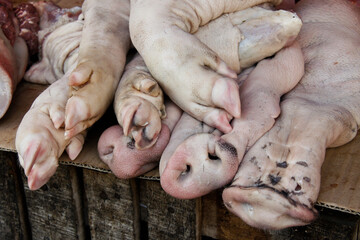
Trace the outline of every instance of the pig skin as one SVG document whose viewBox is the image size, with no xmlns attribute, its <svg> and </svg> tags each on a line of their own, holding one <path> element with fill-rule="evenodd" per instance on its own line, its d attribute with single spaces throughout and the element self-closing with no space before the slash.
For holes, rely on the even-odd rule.
<svg viewBox="0 0 360 240">
<path fill-rule="evenodd" d="M 303 74 L 304 68 L 304 62 L 299 44 L 295 43 L 289 47 L 283 49 L 276 54 L 274 58 L 260 61 L 254 69 L 250 69 L 243 73 L 240 79 L 246 79 L 240 82 L 240 95 L 242 103 L 242 117 L 232 120 L 232 132 L 223 135 L 203 126 L 194 119 L 192 121 L 188 120 L 184 123 L 180 120 L 173 133 L 171 139 L 160 160 L 160 167 L 161 185 L 168 194 L 181 199 L 189 199 L 199 197 L 206 194 L 231 182 L 246 151 L 259 138 L 273 126 L 275 119 L 280 113 L 279 101 L 281 96 L 291 90 L 298 82 Z M 185 127 L 187 132 L 182 132 Z"/>
<path fill-rule="evenodd" d="M 298 39 L 303 51 L 305 60 L 305 73 L 299 84 L 290 92 L 286 95 L 281 103 L 281 114 L 270 131 L 258 140 L 245 156 L 233 181 L 229 187 L 224 190 L 223 199 L 227 208 L 252 226 L 265 229 L 277 229 L 308 224 L 316 218 L 317 214 L 314 206 L 319 193 L 321 176 L 321 167 L 325 157 L 326 148 L 340 146 L 350 141 L 356 136 L 360 120 L 359 96 L 360 86 L 360 8 L 349 1 L 339 0 L 321 0 L 315 1 L 303 0 L 296 4 L 295 10 L 302 18 L 304 24 Z"/>
<path fill-rule="evenodd" d="M 98 20 L 99 15 L 104 9 L 85 8 L 86 21 L 80 16 L 78 21 L 71 22 L 66 15 L 64 21 L 60 18 L 54 22 L 50 14 L 46 14 L 47 9 L 46 5 L 38 5 L 39 9 L 45 11 L 40 15 L 46 17 L 47 21 L 42 21 L 43 33 L 39 37 L 44 40 L 42 48 L 42 60 L 28 71 L 26 77 L 30 81 L 36 81 L 40 83 L 52 83 L 48 90 L 38 97 L 32 108 L 25 116 L 17 132 L 17 146 L 20 162 L 27 176 L 30 189 L 37 189 L 47 182 L 50 177 L 54 174 L 58 165 L 58 159 L 65 149 L 72 160 L 80 153 L 84 140 L 84 132 L 89 125 L 80 130 L 76 127 L 66 130 L 67 121 L 71 123 L 74 109 L 73 104 L 78 104 L 75 109 L 80 115 L 90 109 L 80 105 L 86 101 L 90 104 L 89 98 L 98 99 L 103 93 L 107 96 L 97 101 L 95 105 L 91 105 L 94 111 L 100 110 L 95 106 L 102 106 L 101 112 L 107 109 L 107 101 L 113 95 L 121 75 L 125 60 L 125 56 L 130 44 L 130 40 L 127 28 L 126 14 L 111 18 L 110 28 L 114 30 L 104 43 L 108 48 L 111 41 L 112 53 L 104 57 L 104 49 L 93 53 L 95 57 L 100 51 L 104 65 L 92 69 L 91 82 L 85 87 L 78 89 L 75 95 L 68 96 L 70 90 L 67 84 L 79 76 L 79 69 L 87 69 L 100 61 L 91 59 L 87 51 L 90 47 L 99 48 L 99 45 L 95 46 L 97 39 L 93 38 L 87 39 L 87 34 L 95 29 L 83 27 Z M 103 113 L 95 112 L 91 117 L 91 121 L 95 122 Z M 104 91 L 99 90 L 99 85 L 102 80 L 107 84 L 102 84 Z M 108 21 L 96 26 L 106 28 Z M 90 42 L 79 41 L 85 38 Z M 113 27 L 120 27 L 118 32 Z M 124 10 L 128 6 L 125 1 Z M 59 11 L 55 8 L 55 13 L 65 11 Z M 81 55 L 81 50 L 86 54 Z M 91 91 L 97 91 L 93 95 Z M 36 127 L 26 127 L 32 125 Z M 70 110 L 67 110 L 68 105 Z"/>
<path fill-rule="evenodd" d="M 25 71 L 28 61 L 28 50 L 25 42 L 21 37 L 16 37 L 13 47 L 4 35 L 0 28 L 0 119 L 4 116 L 8 109 L 10 105 L 13 95 L 17 85 L 21 80 L 24 75 Z"/>
<path fill-rule="evenodd" d="M 196 32 L 200 26 L 204 25 L 225 13 L 235 12 L 244 9 L 266 2 L 271 2 L 277 4 L 282 1 L 251 0 L 247 1 L 210 1 L 206 0 L 186 1 L 178 1 L 174 0 L 166 1 L 132 0 L 129 25 L 131 38 L 135 47 L 143 58 L 150 72 L 159 83 L 166 94 L 182 109 L 198 119 L 225 132 L 232 131 L 229 122 L 232 117 L 240 117 L 240 99 L 237 85 L 234 79 L 236 75 L 220 58 L 217 54 L 191 34 Z"/>
<path fill-rule="evenodd" d="M 161 120 L 161 130 L 155 143 L 150 147 L 142 150 L 136 149 L 135 144 L 133 139 L 124 135 L 122 127 L 118 125 L 114 125 L 103 132 L 98 141 L 98 149 L 99 155 L 103 162 L 106 163 L 117 178 L 126 179 L 136 177 L 149 171 L 158 165 L 159 159 L 169 141 L 170 135 L 176 124 L 180 118 L 182 113 L 181 109 L 169 100 L 165 100 L 165 105 L 167 112 L 166 117 Z"/>
<path fill-rule="evenodd" d="M 71 74 L 69 81 L 71 95 L 66 105 L 65 122 L 65 137 L 70 138 L 78 133 L 91 126 L 102 116 L 112 101 L 122 73 L 125 65 L 126 55 L 130 47 L 130 38 L 128 26 L 129 9 L 130 5 L 128 0 L 116 1 L 109 0 L 105 1 L 88 0 L 83 3 L 84 25 L 77 60 L 77 66 Z"/>
<path fill-rule="evenodd" d="M 162 155 L 157 151 L 151 150 L 158 137 L 164 142 L 163 135 L 160 131 L 161 127 L 161 120 L 164 116 L 162 94 L 158 86 L 140 59 L 137 57 L 127 65 L 115 95 L 114 107 L 120 127 L 111 127 L 102 136 L 99 141 L 98 148 L 100 156 L 107 164 L 112 158 L 111 165 L 113 166 L 123 161 L 124 155 L 133 162 L 147 162 L 146 159 L 138 160 L 124 153 L 128 152 L 126 147 L 130 139 L 124 140 L 120 137 L 117 144 L 113 143 L 117 139 L 113 136 L 131 136 L 135 142 L 135 146 L 144 157 L 149 158 L 150 162 Z M 247 67 L 264 58 L 272 55 L 293 40 L 300 30 L 301 22 L 294 13 L 268 10 L 260 7 L 254 7 L 223 16 L 201 27 L 195 34 L 198 38 L 216 52 L 237 72 L 241 71 L 241 65 Z M 132 174 L 119 173 L 117 169 L 110 167 L 118 177 L 123 176 L 127 178 Z M 137 152 L 133 148 L 130 153 Z M 124 133 L 116 132 L 120 130 Z"/>
<path fill-rule="evenodd" d="M 28 50 L 24 40 L 18 36 L 19 30 L 18 22 L 12 10 L 12 3 L 9 1 L 0 1 L 0 13 L 1 17 L 0 22 L 0 89 L 0 120 L 5 115 L 11 103 L 12 97 L 17 85 L 23 77 L 28 61 Z"/>
<path fill-rule="evenodd" d="M 51 85 L 37 97 L 29 110 L 23 118 L 18 128 L 15 142 L 20 164 L 23 167 L 25 174 L 28 178 L 28 185 L 31 190 L 36 190 L 45 184 L 55 172 L 58 166 L 58 160 L 65 149 L 71 159 L 75 159 L 81 151 L 84 142 L 85 132 L 79 134 L 70 139 L 65 140 L 64 135 L 65 130 L 63 128 L 65 116 L 65 106 L 68 99 L 68 73 Z"/>
</svg>

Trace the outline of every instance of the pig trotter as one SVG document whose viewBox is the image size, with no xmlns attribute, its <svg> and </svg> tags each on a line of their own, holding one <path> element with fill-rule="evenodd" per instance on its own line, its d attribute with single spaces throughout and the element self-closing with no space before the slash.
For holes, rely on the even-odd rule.
<svg viewBox="0 0 360 240">
<path fill-rule="evenodd" d="M 316 105 L 312 102 L 302 99 L 289 99 L 282 102 L 282 114 L 270 131 L 263 136 L 246 154 L 230 187 L 226 188 L 223 193 L 223 199 L 228 209 L 240 217 L 251 226 L 267 229 L 277 229 L 308 224 L 317 216 L 314 206 L 320 189 L 320 171 L 325 155 L 326 146 L 344 144 L 344 138 L 348 140 L 355 136 L 357 125 L 350 113 L 344 109 L 336 107 L 323 105 Z M 329 133 L 329 129 L 335 132 Z"/>
<path fill-rule="evenodd" d="M 173 130 L 181 115 L 181 110 L 176 105 L 169 101 L 166 102 L 167 116 L 162 121 L 161 130 L 158 135 L 157 140 L 152 146 L 145 149 L 139 149 L 135 147 L 135 140 L 125 135 L 124 136 L 124 131 L 121 126 L 117 125 L 111 127 L 104 131 L 99 140 L 98 145 L 98 150 L 100 158 L 106 163 L 114 174 L 118 177 L 124 179 L 135 177 L 140 175 L 152 169 L 157 166 L 161 155 L 168 143 L 172 129 Z"/>
<path fill-rule="evenodd" d="M 137 149 L 143 149 L 152 147 L 155 143 L 161 130 L 161 119 L 166 118 L 163 93 L 156 81 L 152 77 L 148 71 L 141 57 L 138 54 L 127 66 L 118 86 L 117 90 L 115 94 L 114 107 L 118 122 L 123 129 L 123 134 L 131 138 L 135 141 L 135 145 Z"/>
</svg>

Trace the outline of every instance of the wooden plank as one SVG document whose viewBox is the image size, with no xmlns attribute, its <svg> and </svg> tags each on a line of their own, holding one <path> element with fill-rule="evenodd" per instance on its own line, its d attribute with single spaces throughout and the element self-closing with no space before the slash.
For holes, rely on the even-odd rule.
<svg viewBox="0 0 360 240">
<path fill-rule="evenodd" d="M 140 220 L 135 219 L 134 208 L 132 197 L 132 191 L 129 180 L 123 180 L 116 178 L 113 174 L 107 173 L 101 173 L 96 171 L 84 169 L 83 173 L 84 177 L 84 187 L 86 196 L 87 206 L 91 236 L 91 239 L 135 239 L 137 235 L 135 231 L 135 222 Z"/>
<path fill-rule="evenodd" d="M 7 239 L 31 239 L 30 233 L 28 227 L 28 222 L 26 218 L 25 205 L 21 187 L 19 172 L 17 165 L 17 159 L 16 154 L 12 153 L 4 152 L 0 152 L 0 239 L 6 240 Z"/>
<path fill-rule="evenodd" d="M 169 239 L 173 240 L 178 239 L 196 239 L 196 200 L 180 200 L 167 195 L 162 189 L 158 181 L 140 180 L 139 179 L 141 216 L 144 224 L 147 223 L 148 235 L 142 233 L 144 238 L 156 240 L 160 239 L 164 240 Z"/>
<path fill-rule="evenodd" d="M 360 221 L 360 217 L 358 216 L 329 209 L 320 207 L 318 207 L 319 213 L 318 219 L 311 224 L 306 226 L 289 228 L 279 231 L 275 231 L 271 232 L 272 238 L 270 239 L 277 240 L 306 240 L 321 239 L 334 240 L 343 239 L 354 240 L 358 238 L 358 225 Z"/>
<path fill-rule="evenodd" d="M 78 227 L 77 213 L 73 196 L 70 170 L 71 166 L 59 166 L 55 174 L 41 189 L 34 191 L 30 191 L 26 183 L 25 186 L 25 193 L 31 227 L 33 239 L 78 239 Z M 27 182 L 24 176 L 24 182 Z"/>
<path fill-rule="evenodd" d="M 253 239 L 262 240 L 269 239 L 270 237 L 269 233 L 265 231 L 251 227 L 244 222 L 238 217 L 227 210 L 223 203 L 222 196 L 221 197 L 222 190 L 218 190 L 211 193 L 201 198 L 202 202 L 202 235 L 208 237 L 215 239 L 240 240 L 246 240 Z"/>
</svg>

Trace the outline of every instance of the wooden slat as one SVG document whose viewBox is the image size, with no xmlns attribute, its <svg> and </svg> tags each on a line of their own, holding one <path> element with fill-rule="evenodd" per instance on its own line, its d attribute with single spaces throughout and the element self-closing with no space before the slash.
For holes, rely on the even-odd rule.
<svg viewBox="0 0 360 240">
<path fill-rule="evenodd" d="M 12 153 L 4 152 L 0 152 L 0 239 L 6 240 L 9 239 L 30 239 L 30 234 L 26 226 L 27 222 L 24 206 L 24 200 L 20 193 L 21 189 L 18 188 L 22 185 L 18 183 L 20 177 L 18 176 L 19 172 L 17 168 L 17 162 L 16 154 Z"/>
<path fill-rule="evenodd" d="M 316 221 L 309 225 L 301 227 L 295 227 L 286 229 L 279 231 L 275 231 L 271 232 L 272 238 L 270 239 L 277 240 L 309 240 L 318 239 L 337 240 L 341 239 L 348 240 L 358 240 L 357 233 L 358 229 L 358 225 L 360 221 L 360 217 L 355 215 L 344 213 L 337 211 L 329 209 L 319 207 L 319 217 Z"/>
<path fill-rule="evenodd" d="M 26 183 L 25 186 L 25 193 L 33 239 L 78 239 L 77 233 L 82 231 L 78 231 L 77 217 L 75 204 L 72 192 L 70 170 L 71 166 L 59 166 L 55 174 L 41 189 L 34 191 L 30 191 Z"/>
<path fill-rule="evenodd" d="M 162 189 L 158 181 L 140 180 L 140 205 L 143 222 L 147 224 L 148 233 L 146 237 L 151 240 L 156 240 L 160 239 L 165 240 L 167 239 L 171 240 L 182 239 L 196 239 L 196 200 L 182 200 L 176 199 L 166 194 Z"/>
<path fill-rule="evenodd" d="M 271 238 L 268 232 L 251 227 L 245 223 L 239 218 L 227 210 L 223 203 L 221 194 L 221 190 L 217 190 L 203 197 L 202 198 L 202 235 L 216 239 L 239 240 L 247 240 L 252 239 L 263 240 Z"/>
<path fill-rule="evenodd" d="M 117 178 L 112 174 L 102 173 L 96 171 L 84 169 L 83 173 L 84 177 L 84 187 L 86 195 L 90 229 L 92 240 L 99 239 L 135 239 L 136 235 L 134 227 L 134 221 L 139 221 L 139 219 L 134 219 L 134 208 L 132 198 L 132 191 L 130 185 L 129 180 L 121 180 Z"/>
</svg>

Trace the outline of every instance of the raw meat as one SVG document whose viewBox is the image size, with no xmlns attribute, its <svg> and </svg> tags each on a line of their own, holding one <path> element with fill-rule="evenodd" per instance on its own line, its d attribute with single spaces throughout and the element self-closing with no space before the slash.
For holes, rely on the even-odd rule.
<svg viewBox="0 0 360 240">
<path fill-rule="evenodd" d="M 114 106 L 118 121 L 122 127 L 112 127 L 100 138 L 98 147 L 101 158 L 107 163 L 111 162 L 114 167 L 118 161 L 120 166 L 125 166 L 122 162 L 124 157 L 133 161 L 147 162 L 146 159 L 136 160 L 130 155 L 137 151 L 143 156 L 152 160 L 161 157 L 157 152 L 151 153 L 152 145 L 156 143 L 158 136 L 163 144 L 166 140 L 160 132 L 161 126 L 161 119 L 165 117 L 162 93 L 140 58 L 136 57 L 132 62 L 128 64 L 118 87 L 115 98 Z M 237 72 L 241 71 L 240 65 L 247 67 L 264 58 L 272 55 L 287 44 L 292 42 L 300 30 L 301 22 L 297 16 L 292 13 L 284 11 L 273 11 L 258 7 L 255 7 L 221 17 L 200 28 L 196 36 L 216 52 Z M 113 136 L 125 136 L 134 138 L 135 147 L 140 150 L 133 149 L 128 157 L 126 145 L 130 138 L 125 141 L 121 138 L 117 139 Z M 114 173 L 118 176 L 125 175 Z M 131 174 L 126 174 L 127 178 Z M 228 181 L 232 180 L 231 176 Z"/>
<path fill-rule="evenodd" d="M 242 116 L 232 121 L 232 131 L 224 135 L 187 115 L 183 116 L 174 130 L 169 143 L 162 156 L 160 163 L 161 184 L 164 190 L 171 195 L 178 198 L 187 199 L 199 197 L 227 184 L 232 180 L 247 149 L 260 137 L 273 126 L 275 119 L 280 113 L 279 102 L 282 95 L 292 89 L 298 82 L 303 74 L 304 62 L 299 45 L 295 42 L 292 46 L 282 49 L 273 59 L 261 60 L 254 69 L 249 69 L 243 72 L 238 80 L 240 85 L 240 95 L 242 103 Z"/>
<path fill-rule="evenodd" d="M 70 138 L 78 133 L 91 126 L 102 116 L 113 100 L 115 92 L 125 65 L 126 55 L 130 47 L 130 39 L 128 25 L 128 21 L 130 4 L 128 0 L 116 1 L 108 0 L 104 1 L 88 0 L 83 3 L 84 25 L 77 60 L 77 66 L 70 76 L 69 83 L 71 91 L 71 95 L 66 105 L 65 122 L 65 137 Z"/>
<path fill-rule="evenodd" d="M 267 229 L 278 229 L 307 224 L 316 218 L 317 213 L 314 207 L 319 191 L 321 178 L 320 174 L 321 166 L 324 160 L 326 148 L 340 146 L 352 140 L 357 134 L 360 121 L 360 110 L 359 106 L 360 98 L 360 7 L 348 1 L 342 0 L 301 0 L 296 6 L 295 10 L 302 18 L 304 24 L 298 39 L 303 51 L 305 60 L 305 74 L 298 85 L 284 97 L 281 103 L 281 114 L 270 131 L 258 140 L 245 156 L 232 183 L 223 193 L 223 200 L 228 209 L 240 217 L 251 226 Z"/>
<path fill-rule="evenodd" d="M 69 88 L 67 83 L 69 73 L 57 81 L 49 86 L 44 92 L 39 95 L 32 105 L 30 109 L 25 115 L 20 124 L 16 136 L 16 147 L 19 157 L 20 164 L 24 169 L 25 174 L 28 178 L 28 185 L 31 190 L 36 190 L 45 184 L 55 172 L 58 166 L 58 160 L 66 148 L 69 158 L 74 160 L 81 151 L 84 142 L 85 132 L 77 135 L 70 139 L 65 140 L 64 133 L 65 106 L 68 99 L 68 94 Z"/>
<path fill-rule="evenodd" d="M 28 61 L 28 52 L 27 47 L 23 39 L 18 36 L 18 23 L 12 10 L 12 4 L 8 1 L 0 1 L 0 74 L 0 118 L 2 118 L 8 109 L 11 103 L 12 97 L 17 85 L 23 77 Z"/>
<path fill-rule="evenodd" d="M 150 72 L 158 82 L 168 96 L 182 109 L 198 119 L 225 132 L 231 132 L 231 127 L 229 122 L 232 117 L 240 117 L 240 99 L 237 85 L 235 81 L 236 73 L 228 67 L 218 55 L 193 35 L 200 26 L 204 25 L 225 13 L 235 12 L 244 9 L 266 2 L 270 2 L 276 4 L 282 2 L 278 0 L 249 0 L 245 1 L 227 0 L 216 1 L 200 0 L 190 1 L 132 0 L 129 25 L 132 42 L 143 58 Z"/>
</svg>

